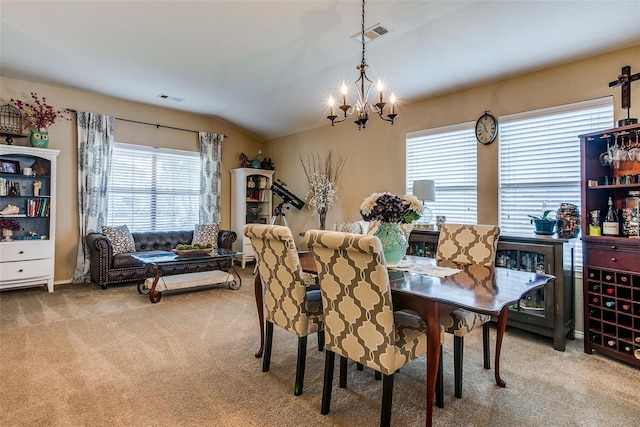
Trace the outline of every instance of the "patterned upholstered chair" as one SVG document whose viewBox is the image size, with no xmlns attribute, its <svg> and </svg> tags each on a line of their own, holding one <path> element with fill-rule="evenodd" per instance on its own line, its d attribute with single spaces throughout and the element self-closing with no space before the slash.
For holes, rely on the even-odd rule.
<svg viewBox="0 0 640 427">
<path fill-rule="evenodd" d="M 364 235 L 328 231 L 310 230 L 305 235 L 306 242 L 312 249 L 317 266 L 324 312 L 326 360 L 321 412 L 324 416 L 329 413 L 332 388 L 335 355 L 355 361 L 383 374 L 381 425 L 390 425 L 393 382 L 393 374 L 408 363 L 426 353 L 426 329 L 423 321 L 417 316 L 404 312 L 393 312 L 388 274 L 380 241 L 377 237 Z"/>
<path fill-rule="evenodd" d="M 318 332 L 318 350 L 324 349 L 323 320 L 320 289 L 313 290 L 307 287 L 292 234 L 288 227 L 274 225 L 248 224 L 243 227 L 243 234 L 250 238 L 258 263 L 259 274 L 263 284 L 265 317 L 265 341 L 262 371 L 269 372 L 272 346 L 274 324 L 298 336 L 298 351 L 294 395 L 302 395 L 303 388 L 307 341 L 307 335 Z"/>
<path fill-rule="evenodd" d="M 493 267 L 499 234 L 499 228 L 494 225 L 478 225 L 444 224 L 440 230 L 436 255 L 437 261 L 445 261 L 465 265 L 477 265 L 485 267 Z M 464 342 L 464 336 L 479 326 L 483 326 L 483 343 L 484 369 L 490 369 L 490 352 L 489 323 L 491 316 L 462 309 L 458 309 L 441 317 L 440 322 L 446 332 L 454 335 L 454 373 L 455 395 L 458 399 L 462 397 L 463 352 Z"/>
</svg>

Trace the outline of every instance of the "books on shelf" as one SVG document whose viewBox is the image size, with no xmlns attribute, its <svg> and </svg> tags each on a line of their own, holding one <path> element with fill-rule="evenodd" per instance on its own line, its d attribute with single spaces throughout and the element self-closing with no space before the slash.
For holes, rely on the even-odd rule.
<svg viewBox="0 0 640 427">
<path fill-rule="evenodd" d="M 32 217 L 49 217 L 50 205 L 48 198 L 38 198 L 36 199 L 27 199 L 26 204 L 26 210 L 27 216 Z"/>
<path fill-rule="evenodd" d="M 246 201 L 251 202 L 264 202 L 265 200 L 265 189 L 256 189 L 252 191 L 248 189 L 247 194 Z"/>
</svg>

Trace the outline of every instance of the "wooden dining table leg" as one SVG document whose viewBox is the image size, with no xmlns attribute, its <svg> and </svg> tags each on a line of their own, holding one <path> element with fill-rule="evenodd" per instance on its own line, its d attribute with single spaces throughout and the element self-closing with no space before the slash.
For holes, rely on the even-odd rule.
<svg viewBox="0 0 640 427">
<path fill-rule="evenodd" d="M 258 350 L 255 354 L 255 358 L 261 358 L 263 354 L 264 344 L 264 322 L 263 299 L 263 289 L 261 280 L 259 272 L 256 275 L 254 282 L 254 288 L 255 298 L 258 315 L 259 324 L 260 332 L 260 346 Z"/>
<path fill-rule="evenodd" d="M 426 427 L 432 426 L 433 410 L 433 406 L 435 394 L 435 389 L 439 363 L 440 349 L 441 344 L 440 339 L 439 305 L 433 301 L 425 303 L 424 311 L 421 315 L 426 324 L 427 334 L 426 381 L 427 388 L 426 393 Z"/>
<path fill-rule="evenodd" d="M 506 328 L 508 313 L 508 307 L 504 307 L 501 311 L 498 317 L 497 328 L 496 348 L 495 355 L 495 380 L 497 385 L 504 388 L 506 386 L 506 382 L 501 379 L 500 374 L 500 359 L 502 342 L 504 334 Z"/>
</svg>

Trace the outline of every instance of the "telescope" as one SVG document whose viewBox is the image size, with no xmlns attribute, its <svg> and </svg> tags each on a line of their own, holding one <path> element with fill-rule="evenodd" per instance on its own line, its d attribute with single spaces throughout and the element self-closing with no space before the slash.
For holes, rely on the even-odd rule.
<svg viewBox="0 0 640 427">
<path fill-rule="evenodd" d="M 270 190 L 277 196 L 281 199 L 283 204 L 290 204 L 294 207 L 299 210 L 305 206 L 305 202 L 296 196 L 285 188 L 286 184 L 278 179 L 271 184 Z"/>
</svg>

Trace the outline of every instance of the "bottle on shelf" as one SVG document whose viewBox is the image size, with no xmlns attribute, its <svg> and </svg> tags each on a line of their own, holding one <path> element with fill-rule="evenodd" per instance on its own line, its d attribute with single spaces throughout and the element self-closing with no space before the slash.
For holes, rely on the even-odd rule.
<svg viewBox="0 0 640 427">
<path fill-rule="evenodd" d="M 613 207 L 612 197 L 608 197 L 608 208 L 607 213 L 603 221 L 602 226 L 602 234 L 605 236 L 620 236 L 620 225 L 618 220 L 618 216 L 616 211 Z"/>
<path fill-rule="evenodd" d="M 606 303 L 605 301 L 605 306 L 609 308 L 614 308 L 615 306 L 615 302 L 611 301 L 607 301 Z"/>
</svg>

